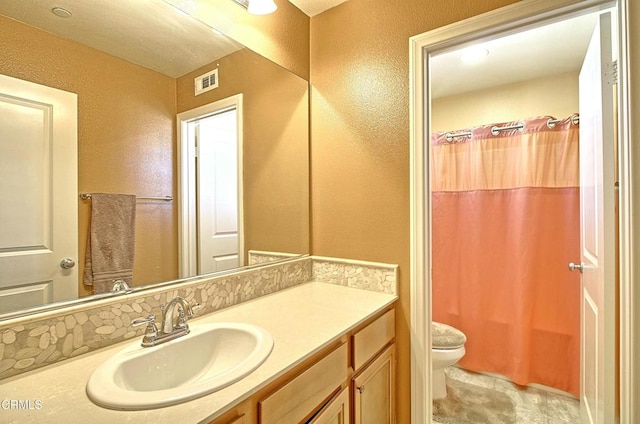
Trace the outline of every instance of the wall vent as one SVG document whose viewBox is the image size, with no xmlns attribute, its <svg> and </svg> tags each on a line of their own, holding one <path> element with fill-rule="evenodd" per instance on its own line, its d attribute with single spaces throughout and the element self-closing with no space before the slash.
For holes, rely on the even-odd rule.
<svg viewBox="0 0 640 424">
<path fill-rule="evenodd" d="M 214 70 L 202 75 L 195 78 L 195 95 L 198 95 L 210 90 L 217 88 L 219 83 L 218 78 L 218 69 Z"/>
</svg>

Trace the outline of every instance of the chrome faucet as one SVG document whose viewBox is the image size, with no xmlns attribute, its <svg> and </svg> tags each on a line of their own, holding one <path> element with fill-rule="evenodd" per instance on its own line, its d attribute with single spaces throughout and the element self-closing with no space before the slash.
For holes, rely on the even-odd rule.
<svg viewBox="0 0 640 424">
<path fill-rule="evenodd" d="M 192 318 L 194 314 L 194 310 L 201 305 L 197 304 L 192 305 L 185 299 L 181 297 L 176 297 L 166 305 L 162 305 L 162 328 L 159 330 L 155 322 L 155 315 L 151 314 L 146 318 L 140 318 L 131 322 L 131 326 L 135 327 L 146 324 L 147 326 L 142 343 L 142 347 L 149 347 L 158 345 L 185 335 L 190 332 L 187 322 L 188 319 Z M 176 310 L 178 311 L 177 318 L 173 318 Z"/>
<path fill-rule="evenodd" d="M 187 334 L 189 332 L 187 320 L 192 318 L 194 314 L 192 306 L 186 299 L 178 296 L 169 302 L 168 305 L 162 305 L 162 310 L 163 314 L 162 321 L 162 332 L 166 334 L 181 330 L 186 330 Z M 174 320 L 174 313 L 177 308 L 178 314 L 177 320 Z"/>
<path fill-rule="evenodd" d="M 112 285 L 111 290 L 112 292 L 125 291 L 130 290 L 130 287 L 126 281 L 121 279 L 117 279 L 112 281 Z"/>
</svg>

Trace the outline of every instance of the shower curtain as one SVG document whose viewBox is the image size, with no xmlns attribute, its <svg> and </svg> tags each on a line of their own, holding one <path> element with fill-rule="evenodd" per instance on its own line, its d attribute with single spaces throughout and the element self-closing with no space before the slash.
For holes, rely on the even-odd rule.
<svg viewBox="0 0 640 424">
<path fill-rule="evenodd" d="M 524 129 L 501 130 L 494 136 L 491 125 L 472 128 L 472 137 L 455 137 L 448 142 L 445 134 L 433 134 L 431 142 L 432 232 L 432 285 L 433 320 L 457 327 L 467 335 L 466 355 L 458 364 L 469 370 L 502 374 L 518 384 L 538 383 L 578 395 L 580 370 L 579 334 L 580 326 L 580 278 L 577 272 L 571 273 L 567 265 L 580 259 L 578 124 L 570 117 L 552 126 L 547 116 L 524 121 L 504 123 L 497 126 L 508 127 L 523 123 Z"/>
</svg>

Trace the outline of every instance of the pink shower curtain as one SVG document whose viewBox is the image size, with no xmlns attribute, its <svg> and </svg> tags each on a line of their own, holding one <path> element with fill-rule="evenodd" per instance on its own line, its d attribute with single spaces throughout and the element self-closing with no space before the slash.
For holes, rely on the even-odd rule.
<svg viewBox="0 0 640 424">
<path fill-rule="evenodd" d="M 466 354 L 459 364 L 470 370 L 502 374 L 518 384 L 537 383 L 567 391 L 577 396 L 579 392 L 580 279 L 578 273 L 570 273 L 567 264 L 580 258 L 579 213 L 578 126 L 569 118 L 549 128 L 547 117 L 524 120 L 525 130 L 507 130 L 493 136 L 490 125 L 474 128 L 472 138 L 458 137 L 449 142 L 443 134 L 434 134 L 431 141 L 433 288 L 433 320 L 455 326 L 467 335 Z M 512 126 L 519 122 L 509 122 L 497 126 Z"/>
</svg>

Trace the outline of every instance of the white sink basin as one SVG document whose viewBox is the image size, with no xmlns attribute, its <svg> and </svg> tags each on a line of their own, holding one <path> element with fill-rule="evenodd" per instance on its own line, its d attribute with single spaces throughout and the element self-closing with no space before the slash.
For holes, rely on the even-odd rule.
<svg viewBox="0 0 640 424">
<path fill-rule="evenodd" d="M 87 394 L 94 403 L 108 408 L 126 410 L 150 409 L 177 404 L 221 389 L 241 379 L 253 371 L 267 359 L 273 348 L 273 340 L 270 334 L 260 327 L 238 323 L 217 323 L 194 325 L 188 335 L 157 346 L 142 348 L 139 339 L 106 361 L 94 371 L 87 384 Z"/>
</svg>

